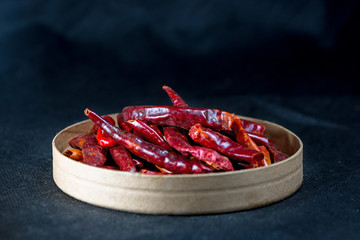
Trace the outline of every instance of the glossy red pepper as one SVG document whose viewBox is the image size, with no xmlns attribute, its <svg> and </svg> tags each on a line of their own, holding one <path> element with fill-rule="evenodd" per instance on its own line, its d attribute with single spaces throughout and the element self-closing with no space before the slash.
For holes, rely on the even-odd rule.
<svg viewBox="0 0 360 240">
<path fill-rule="evenodd" d="M 256 144 L 263 146 L 265 146 L 270 154 L 270 158 L 271 158 L 273 163 L 275 163 L 283 160 L 287 158 L 289 156 L 284 153 L 271 141 L 267 137 L 255 134 L 249 133 L 248 135 L 253 139 Z"/>
<path fill-rule="evenodd" d="M 241 160 L 246 162 L 252 165 L 256 165 L 258 161 L 263 159 L 264 155 L 260 152 L 249 148 L 239 143 L 232 140 L 228 137 L 210 129 L 204 127 L 199 124 L 195 124 L 189 131 L 189 136 L 196 142 L 201 145 L 215 150 L 226 156 L 227 156 L 234 160 Z"/>
<path fill-rule="evenodd" d="M 257 145 L 255 143 L 248 135 L 243 128 L 240 118 L 230 113 L 215 109 L 193 108 L 184 108 L 164 106 L 128 106 L 123 109 L 122 114 L 123 119 L 127 121 L 138 119 L 143 120 L 151 124 L 173 126 L 182 127 L 180 128 L 188 129 L 196 124 L 200 124 L 205 127 L 215 130 L 231 130 L 236 134 L 236 139 L 239 143 L 247 146 L 250 148 L 258 151 Z"/>
<path fill-rule="evenodd" d="M 164 127 L 163 129 L 165 137 L 170 146 L 171 146 L 181 153 L 190 154 L 196 158 L 207 163 L 209 165 L 218 170 L 233 171 L 234 169 L 230 160 L 226 157 L 211 149 L 199 146 L 192 146 L 189 142 L 186 135 L 180 132 L 178 128 L 174 127 Z"/>
<path fill-rule="evenodd" d="M 265 130 L 266 130 L 266 126 L 249 120 L 243 119 L 241 119 L 241 124 L 239 124 L 244 130 L 247 133 L 251 133 L 259 135 L 262 135 Z M 167 86 L 163 86 L 163 89 L 166 91 L 175 107 L 186 107 L 188 108 L 189 106 L 174 90 Z M 256 150 L 258 150 L 254 144 L 250 141 L 250 143 L 245 144 L 250 146 L 249 147 L 253 148 Z M 231 135 L 232 131 L 232 129 L 228 130 L 222 130 L 226 133 Z M 237 129 L 237 131 L 239 131 L 239 127 L 233 126 L 231 127 Z M 240 137 L 244 139 L 244 136 Z M 245 133 L 241 133 L 242 135 Z M 249 141 L 248 139 L 247 142 Z"/>
<path fill-rule="evenodd" d="M 189 107 L 189 105 L 176 93 L 173 89 L 168 86 L 163 86 L 162 88 L 164 89 L 170 98 L 174 106 L 179 107 Z"/>
<path fill-rule="evenodd" d="M 113 125 L 115 125 L 115 122 L 113 118 L 107 115 L 102 116 L 103 118 Z M 97 134 L 99 127 L 95 124 L 94 124 L 92 129 L 91 132 L 91 133 L 96 134 Z"/>
<path fill-rule="evenodd" d="M 128 150 L 135 155 L 148 161 L 160 167 L 168 170 L 174 173 L 203 173 L 212 171 L 213 170 L 203 164 L 199 161 L 195 159 L 190 159 L 183 156 L 175 152 L 169 151 L 161 147 L 145 141 L 142 139 L 130 133 L 113 126 L 103 119 L 96 113 L 86 108 L 85 113 L 89 118 L 109 135 L 113 139 L 120 145 L 124 146 Z"/>
<path fill-rule="evenodd" d="M 250 133 L 259 135 L 263 135 L 264 131 L 266 130 L 266 126 L 262 124 L 254 122 L 249 120 L 243 119 L 241 119 L 242 125 L 244 129 L 247 133 Z"/>
<path fill-rule="evenodd" d="M 271 158 L 269 152 L 265 146 L 259 146 L 258 148 L 260 152 L 262 152 L 264 154 L 264 158 L 262 160 L 258 161 L 258 165 L 261 166 L 267 166 L 271 165 Z"/>
<path fill-rule="evenodd" d="M 118 145 L 115 141 L 108 136 L 102 129 L 98 128 L 96 135 L 96 138 L 100 146 L 108 148 L 114 147 Z M 115 120 L 109 116 L 106 115 L 102 117 L 112 125 L 115 126 Z M 97 125 L 95 124 L 93 128 L 94 129 Z"/>
<path fill-rule="evenodd" d="M 246 133 L 247 132 L 252 132 L 258 134 L 263 134 L 266 128 L 264 125 L 260 124 L 254 122 L 249 120 L 245 120 L 241 119 L 241 123 L 236 121 L 240 121 L 239 117 L 234 116 L 234 120 L 231 126 L 232 129 L 226 130 L 221 130 L 231 136 L 232 135 L 235 134 L 233 130 L 235 130 L 237 135 L 237 140 L 241 143 L 246 145 L 255 150 L 259 151 L 256 144 L 250 139 Z M 179 107 L 189 107 L 189 105 L 173 90 L 169 87 L 167 86 L 163 86 L 163 88 L 168 94 L 174 106 Z M 200 149 L 198 149 L 201 153 Z M 209 155 L 209 153 L 206 154 Z"/>
<path fill-rule="evenodd" d="M 156 126 L 151 127 L 151 126 L 147 124 L 143 121 L 138 119 L 134 120 L 129 120 L 128 122 L 137 133 L 144 139 L 152 143 L 162 147 L 170 151 L 172 151 L 172 149 L 169 145 L 164 139 L 161 132 L 159 130 Z"/>
<path fill-rule="evenodd" d="M 99 128 L 97 133 L 96 138 L 100 146 L 109 148 L 117 146 L 118 144 L 106 134 L 103 130 Z"/>
<path fill-rule="evenodd" d="M 269 142 L 266 146 L 274 163 L 275 163 L 279 162 L 288 158 L 288 155 L 282 152 L 273 142 L 269 141 Z"/>
<path fill-rule="evenodd" d="M 255 142 L 251 139 L 251 137 L 247 134 L 242 126 L 242 122 L 241 122 L 240 118 L 235 116 L 233 121 L 232 128 L 236 136 L 236 141 L 242 145 L 244 145 L 254 150 L 259 151 L 258 147 Z"/>
<path fill-rule="evenodd" d="M 177 126 L 182 128 L 187 129 L 198 123 L 205 127 L 208 127 L 217 130 L 227 130 L 231 129 L 231 128 L 235 115 L 227 112 L 215 109 L 197 108 L 182 108 L 170 106 L 128 106 L 123 109 L 122 114 L 123 120 L 125 121 L 138 119 L 143 120 L 149 124 L 163 125 L 172 126 Z"/>
<path fill-rule="evenodd" d="M 248 134 L 254 142 L 258 145 L 267 145 L 269 143 L 269 139 L 268 138 L 264 136 L 251 133 L 248 133 Z"/>
<path fill-rule="evenodd" d="M 236 118 L 238 118 L 234 120 L 233 129 L 236 133 L 236 141 L 252 149 L 260 152 L 264 154 L 264 155 L 263 159 L 259 160 L 258 161 L 258 166 L 267 166 L 271 164 L 271 159 L 268 150 L 263 146 L 258 146 L 254 140 L 251 136 L 255 137 L 255 134 L 248 134 L 242 126 L 242 122 L 240 125 L 240 120 L 237 116 Z M 266 138 L 260 135 L 256 135 L 258 137 L 257 140 L 261 140 L 266 141 Z"/>
<path fill-rule="evenodd" d="M 132 158 L 130 153 L 122 146 L 117 146 L 115 147 L 109 149 L 109 150 L 112 157 L 117 165 L 119 166 L 120 170 L 125 171 L 132 172 L 136 172 L 136 167 L 134 162 Z"/>
<path fill-rule="evenodd" d="M 186 156 L 189 156 L 190 154 L 188 150 L 188 148 L 192 146 L 191 145 L 187 136 L 187 134 L 185 134 L 185 130 L 183 133 L 182 130 L 184 130 L 176 127 L 164 126 L 163 128 L 164 136 L 166 140 L 172 148 L 173 148 L 181 153 Z"/>
<path fill-rule="evenodd" d="M 120 113 L 118 114 L 117 115 L 117 120 L 119 128 L 123 129 L 129 132 L 132 132 L 133 130 L 131 125 L 125 121 L 124 121 L 123 117 L 121 113 Z"/>
<path fill-rule="evenodd" d="M 148 125 L 160 136 L 163 136 L 162 132 L 160 130 L 157 125 L 153 124 Z"/>
</svg>

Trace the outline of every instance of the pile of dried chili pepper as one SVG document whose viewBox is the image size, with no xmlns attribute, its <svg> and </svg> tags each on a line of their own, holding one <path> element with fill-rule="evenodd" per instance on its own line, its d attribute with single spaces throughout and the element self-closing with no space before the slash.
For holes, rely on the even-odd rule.
<svg viewBox="0 0 360 240">
<path fill-rule="evenodd" d="M 170 87 L 163 86 L 174 106 L 127 106 L 117 116 L 117 122 L 109 116 L 101 116 L 89 109 L 85 109 L 85 114 L 95 123 L 90 133 L 77 136 L 69 141 L 71 148 L 65 151 L 64 155 L 87 164 L 100 167 L 132 172 L 140 172 L 146 174 L 189 174 L 239 170 L 266 166 L 286 159 L 287 155 L 283 152 L 263 134 L 266 129 L 264 125 L 240 118 L 233 114 L 216 109 L 192 108 Z"/>
</svg>

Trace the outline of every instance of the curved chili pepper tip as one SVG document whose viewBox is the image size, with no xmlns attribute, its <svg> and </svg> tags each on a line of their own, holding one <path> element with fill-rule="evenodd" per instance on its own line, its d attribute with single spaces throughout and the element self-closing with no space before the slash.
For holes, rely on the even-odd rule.
<svg viewBox="0 0 360 240">
<path fill-rule="evenodd" d="M 168 86 L 165 85 L 162 87 L 164 91 L 165 90 L 174 106 L 179 107 L 189 107 L 189 105 L 181 98 L 179 94 L 176 93 L 173 89 Z"/>
</svg>

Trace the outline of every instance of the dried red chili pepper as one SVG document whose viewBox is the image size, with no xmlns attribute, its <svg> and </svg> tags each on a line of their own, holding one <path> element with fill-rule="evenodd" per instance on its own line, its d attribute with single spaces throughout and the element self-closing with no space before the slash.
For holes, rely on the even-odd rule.
<svg viewBox="0 0 360 240">
<path fill-rule="evenodd" d="M 118 145 L 114 140 L 107 136 L 107 135 L 103 130 L 99 128 L 97 133 L 96 138 L 100 146 L 109 148 L 114 147 Z"/>
<path fill-rule="evenodd" d="M 233 130 L 236 135 L 236 138 L 238 142 L 247 146 L 250 148 L 258 151 L 257 145 L 254 142 L 243 129 L 241 120 L 234 114 L 215 109 L 193 108 L 183 108 L 163 106 L 128 106 L 123 109 L 122 113 L 123 119 L 127 121 L 137 119 L 143 120 L 149 123 L 160 125 L 176 126 L 188 129 L 192 126 L 198 123 L 205 127 L 207 127 L 216 130 Z"/>
<path fill-rule="evenodd" d="M 269 139 L 267 137 L 260 135 L 249 133 L 248 134 L 254 142 L 258 145 L 267 145 L 269 143 Z"/>
<path fill-rule="evenodd" d="M 270 155 L 273 160 L 274 163 L 276 163 L 286 159 L 287 157 L 288 159 L 288 155 L 282 152 L 273 142 L 269 141 L 269 142 L 266 146 L 266 147 L 269 151 Z"/>
<path fill-rule="evenodd" d="M 249 120 L 243 119 L 241 119 L 242 125 L 244 129 L 247 133 L 250 133 L 259 135 L 263 135 L 264 131 L 266 130 L 266 126 L 262 124 L 254 122 Z"/>
<path fill-rule="evenodd" d="M 199 161 L 195 159 L 190 159 L 183 156 L 177 153 L 169 151 L 161 147 L 145 141 L 142 139 L 130 133 L 113 126 L 103 119 L 96 113 L 86 108 L 85 115 L 86 115 L 120 145 L 124 146 L 128 150 L 135 155 L 148 161 L 149 162 L 166 169 L 174 173 L 203 173 L 208 172 L 213 170 L 203 164 Z"/>
<path fill-rule="evenodd" d="M 249 120 L 241 119 L 241 120 L 237 117 L 235 117 L 231 127 L 233 128 L 230 130 L 223 130 L 223 131 L 231 134 L 232 130 L 235 129 L 237 136 L 238 134 L 237 138 L 239 142 L 244 144 L 255 150 L 259 150 L 254 142 L 250 139 L 249 138 L 245 132 L 250 132 L 255 134 L 262 135 L 265 130 L 266 130 L 266 126 Z M 166 91 L 170 98 L 174 106 L 179 107 L 189 107 L 189 106 L 174 90 L 167 86 L 163 86 L 163 89 Z M 237 122 L 237 121 L 241 121 L 242 122 Z"/>
<path fill-rule="evenodd" d="M 74 160 L 78 161 L 82 161 L 83 159 L 82 150 L 76 149 L 69 149 L 64 152 L 64 155 Z"/>
<path fill-rule="evenodd" d="M 100 146 L 109 148 L 117 146 L 117 143 L 106 134 L 102 129 L 98 128 L 97 129 L 96 138 Z M 111 117 L 106 115 L 106 116 L 102 117 L 106 120 L 112 125 L 115 126 L 115 122 Z M 94 129 L 96 125 L 96 123 L 93 128 Z"/>
<path fill-rule="evenodd" d="M 118 115 L 117 113 L 117 118 L 118 126 L 123 129 L 129 132 L 132 132 L 133 130 L 131 125 L 125 121 L 124 122 L 123 117 L 121 113 L 119 113 Z"/>
<path fill-rule="evenodd" d="M 258 166 L 267 166 L 271 164 L 271 159 L 268 151 L 265 147 L 257 145 L 251 136 L 256 134 L 249 134 L 245 131 L 239 118 L 237 116 L 235 120 L 234 119 L 233 129 L 236 133 L 236 141 L 247 146 L 252 149 L 263 153 L 264 155 L 263 159 L 259 160 L 258 161 Z M 263 136 L 255 135 L 260 137 L 257 138 L 259 141 L 260 139 L 265 141 L 267 139 Z M 259 138 L 262 137 L 264 138 Z"/>
<path fill-rule="evenodd" d="M 189 107 L 189 105 L 176 93 L 173 89 L 168 86 L 162 86 L 163 90 L 165 90 L 168 95 L 174 106 L 179 107 Z"/>
<path fill-rule="evenodd" d="M 130 153 L 122 146 L 117 146 L 115 147 L 109 149 L 109 150 L 112 157 L 117 165 L 119 166 L 120 170 L 125 171 L 132 172 L 136 172 L 136 167 L 134 162 L 132 158 Z"/>
<path fill-rule="evenodd" d="M 260 161 L 258 161 L 260 167 L 261 166 L 267 166 L 271 165 L 271 160 L 269 152 L 266 148 L 265 146 L 258 146 L 259 151 L 263 153 L 264 154 L 264 158 Z"/>
<path fill-rule="evenodd" d="M 187 150 L 191 145 L 188 139 L 187 135 L 186 135 L 180 131 L 182 130 L 176 127 L 164 126 L 163 128 L 164 136 L 166 140 L 169 144 L 173 148 L 181 153 L 186 156 L 189 156 L 190 154 Z"/>
<path fill-rule="evenodd" d="M 100 146 L 97 141 L 95 137 L 95 136 L 88 134 L 82 134 L 76 137 L 75 137 L 69 141 L 69 145 L 74 148 L 83 150 L 82 151 L 83 158 L 82 162 L 83 162 L 90 165 L 97 166 L 103 166 L 107 159 L 106 154 L 106 149 Z"/>
<path fill-rule="evenodd" d="M 264 156 L 261 152 L 251 149 L 232 140 L 228 137 L 210 129 L 204 127 L 199 124 L 195 124 L 189 131 L 189 136 L 196 142 L 201 145 L 215 150 L 226 156 L 227 156 L 234 160 L 242 160 L 248 162 L 249 164 L 256 165 L 258 160 L 262 160 Z"/>
<path fill-rule="evenodd" d="M 163 136 L 162 132 L 160 130 L 157 125 L 152 124 L 149 125 L 159 136 Z"/>
<path fill-rule="evenodd" d="M 163 138 L 161 133 L 158 128 L 156 131 L 155 128 L 147 124 L 144 121 L 137 119 L 135 120 L 129 120 L 128 122 L 139 135 L 146 140 L 152 143 L 162 147 L 170 151 L 172 151 L 172 149 L 168 144 Z"/>
<path fill-rule="evenodd" d="M 96 166 L 103 166 L 104 164 L 107 160 L 106 153 L 106 149 L 98 145 L 97 141 L 86 141 L 83 146 L 82 150 L 83 158 L 82 162 L 83 162 L 89 165 Z"/>
<path fill-rule="evenodd" d="M 151 124 L 161 125 L 176 126 L 188 129 L 197 123 L 200 123 L 202 126 L 211 128 L 217 130 L 230 130 L 233 122 L 235 115 L 227 112 L 215 109 L 197 108 L 182 108 L 170 106 L 129 106 L 124 108 L 122 112 L 122 116 L 125 121 L 139 119 Z"/>
<path fill-rule="evenodd" d="M 265 146 L 270 154 L 270 158 L 271 158 L 273 163 L 275 163 L 283 160 L 287 158 L 289 156 L 284 153 L 272 142 L 267 137 L 255 134 L 253 134 L 249 133 L 249 136 L 254 140 L 256 144 L 263 146 Z"/>
<path fill-rule="evenodd" d="M 87 134 L 81 134 L 73 138 L 69 141 L 69 145 L 73 148 L 82 150 L 80 149 L 82 149 L 85 142 L 88 141 L 96 141 L 96 139 L 93 135 Z"/>
<path fill-rule="evenodd" d="M 115 125 L 115 122 L 113 118 L 107 115 L 102 116 L 103 118 L 113 125 Z M 97 134 L 99 127 L 95 124 L 94 124 L 92 129 L 91 132 L 91 133 L 96 134 Z"/>
<path fill-rule="evenodd" d="M 259 151 L 258 147 L 255 142 L 251 139 L 242 126 L 242 122 L 241 122 L 240 118 L 235 116 L 233 122 L 232 126 L 231 126 L 236 136 L 236 141 L 241 144 L 246 146 L 254 150 Z"/>
<path fill-rule="evenodd" d="M 209 165 L 218 170 L 233 171 L 234 169 L 230 160 L 226 157 L 220 154 L 214 150 L 208 148 L 197 146 L 192 146 L 189 142 L 186 136 L 180 132 L 178 128 L 174 127 L 164 127 L 163 129 L 165 137 L 170 146 L 171 146 L 181 153 L 190 154 L 196 158 L 207 163 Z"/>
</svg>

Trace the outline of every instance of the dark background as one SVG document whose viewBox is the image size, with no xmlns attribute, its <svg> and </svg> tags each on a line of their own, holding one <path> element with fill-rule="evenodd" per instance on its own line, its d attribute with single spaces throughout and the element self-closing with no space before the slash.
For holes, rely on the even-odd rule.
<svg viewBox="0 0 360 240">
<path fill-rule="evenodd" d="M 108 239 L 115 238 L 126 239 L 150 237 L 160 239 L 218 239 L 222 237 L 230 239 L 358 239 L 360 235 L 359 147 L 360 117 L 359 81 L 360 33 L 360 2 L 314 0 L 292 1 L 278 0 L 202 1 L 0 1 L 0 162 L 0 239 Z M 297 134 L 304 142 L 304 184 L 294 196 L 270 206 L 248 211 L 206 216 L 150 216 L 110 210 L 92 206 L 69 197 L 58 189 L 52 178 L 51 139 L 63 128 L 84 119 L 83 110 L 88 107 L 102 114 L 119 112 L 124 106 L 138 104 L 167 105 L 171 103 L 161 88 L 162 84 L 172 86 L 191 106 L 217 108 L 243 115 L 269 120 L 284 126 Z"/>
</svg>

